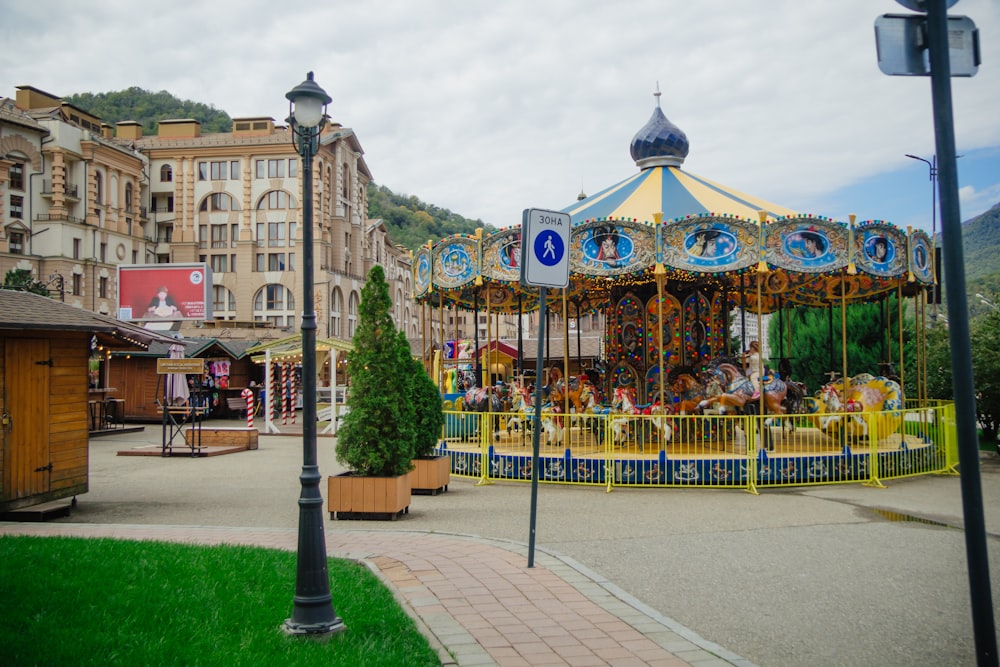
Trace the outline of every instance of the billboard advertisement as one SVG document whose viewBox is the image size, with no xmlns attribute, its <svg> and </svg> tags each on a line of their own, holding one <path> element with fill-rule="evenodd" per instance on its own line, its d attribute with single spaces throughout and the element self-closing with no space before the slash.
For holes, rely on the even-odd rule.
<svg viewBox="0 0 1000 667">
<path fill-rule="evenodd" d="M 127 321 L 205 320 L 212 318 L 211 283 L 211 273 L 207 264 L 203 263 L 179 264 L 121 265 L 118 269 L 118 283 L 119 289 L 118 318 Z"/>
</svg>

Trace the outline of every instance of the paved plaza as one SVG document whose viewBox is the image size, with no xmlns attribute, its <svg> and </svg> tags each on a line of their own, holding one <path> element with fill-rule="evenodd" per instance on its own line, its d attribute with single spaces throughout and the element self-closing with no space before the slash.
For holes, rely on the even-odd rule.
<svg viewBox="0 0 1000 667">
<path fill-rule="evenodd" d="M 526 568 L 531 486 L 519 483 L 478 484 L 453 477 L 448 494 L 414 497 L 409 514 L 394 522 L 325 521 L 329 555 L 366 559 L 394 590 L 444 656 L 461 665 L 599 664 L 620 665 L 960 665 L 974 662 L 959 478 L 935 476 L 889 482 L 884 490 L 855 485 L 766 489 L 758 497 L 735 489 L 626 489 L 541 485 L 538 500 L 535 568 Z M 116 455 L 119 451 L 160 447 L 160 427 L 149 424 L 144 431 L 91 439 L 90 492 L 81 496 L 70 517 L 43 524 L 0 524 L 6 533 L 100 535 L 295 548 L 302 446 L 298 435 L 261 436 L 259 450 L 205 458 Z M 990 453 L 981 460 L 994 602 L 1000 599 L 1000 460 Z M 324 476 L 343 471 L 333 458 L 334 438 L 319 438 L 319 465 Z"/>
</svg>

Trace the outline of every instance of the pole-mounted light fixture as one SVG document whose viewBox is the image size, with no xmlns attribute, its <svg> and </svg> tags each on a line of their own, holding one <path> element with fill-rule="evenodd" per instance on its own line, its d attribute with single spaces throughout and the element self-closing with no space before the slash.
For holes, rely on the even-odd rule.
<svg viewBox="0 0 1000 667">
<path fill-rule="evenodd" d="M 321 478 L 317 462 L 316 367 L 316 316 L 313 295 L 314 285 L 312 163 L 318 148 L 318 140 L 326 119 L 326 107 L 333 99 L 313 80 L 313 72 L 309 72 L 305 80 L 286 94 L 290 107 L 289 123 L 297 153 L 302 157 L 302 194 L 303 310 L 301 323 L 303 403 L 303 465 L 300 477 L 299 520 L 296 587 L 291 617 L 285 620 L 284 629 L 287 634 L 312 637 L 337 633 L 347 628 L 334 612 L 330 590 L 324 529 L 323 500 L 319 487 Z"/>
</svg>

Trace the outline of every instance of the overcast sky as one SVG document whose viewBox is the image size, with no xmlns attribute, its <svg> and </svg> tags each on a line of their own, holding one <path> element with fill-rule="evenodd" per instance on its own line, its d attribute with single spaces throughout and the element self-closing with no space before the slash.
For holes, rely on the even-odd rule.
<svg viewBox="0 0 1000 667">
<path fill-rule="evenodd" d="M 931 159 L 934 149 L 929 77 L 886 77 L 877 66 L 873 25 L 878 14 L 910 12 L 892 0 L 517 0 L 492 2 L 431 0 L 280 3 L 251 0 L 174 1 L 145 7 L 130 0 L 0 0 L 0 96 L 14 96 L 16 85 L 31 85 L 59 96 L 139 87 L 209 104 L 234 116 L 288 116 L 285 94 L 311 71 L 333 98 L 331 117 L 356 131 L 377 184 L 502 228 L 518 223 L 524 207 L 559 209 L 636 173 L 628 142 L 652 114 L 657 84 L 664 114 L 687 134 L 691 148 L 683 169 L 790 208 L 844 220 L 849 215 L 929 228 L 931 197 L 928 166 L 903 157 L 907 152 Z M 1000 1 L 962 0 L 950 12 L 972 18 L 982 33 L 982 64 L 976 77 L 952 79 L 963 221 L 1000 201 Z"/>
</svg>

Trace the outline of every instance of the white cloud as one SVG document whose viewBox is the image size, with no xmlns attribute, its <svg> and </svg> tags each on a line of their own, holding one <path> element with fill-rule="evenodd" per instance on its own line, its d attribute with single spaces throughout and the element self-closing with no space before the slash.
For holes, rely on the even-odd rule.
<svg viewBox="0 0 1000 667">
<path fill-rule="evenodd" d="M 333 98 L 333 117 L 358 132 L 377 183 L 501 227 L 517 223 L 525 206 L 562 207 L 572 202 L 582 187 L 589 195 L 636 172 L 627 145 L 654 108 L 653 89 L 659 81 L 664 114 L 687 133 L 692 147 L 685 169 L 791 208 L 900 165 L 902 153 L 933 154 L 929 80 L 884 76 L 877 68 L 873 26 L 877 14 L 904 11 L 893 1 L 848 0 L 820 3 L 791 0 L 755 4 L 740 0 L 525 1 L 484 4 L 452 0 L 319 3 L 302 11 L 258 0 L 174 1 L 169 8 L 138 11 L 126 0 L 101 0 L 85 5 L 63 0 L 47 3 L 4 3 L 0 8 L 0 95 L 13 96 L 15 85 L 30 84 L 58 95 L 116 90 L 135 85 L 214 105 L 233 115 L 288 115 L 284 94 L 311 70 Z M 1000 41 L 986 37 L 1000 32 L 1000 4 L 990 0 L 966 0 L 951 11 L 971 16 L 982 30 L 983 64 L 977 77 L 953 80 L 957 143 L 961 151 L 1000 145 L 1000 128 L 990 110 L 1000 108 Z"/>
</svg>

